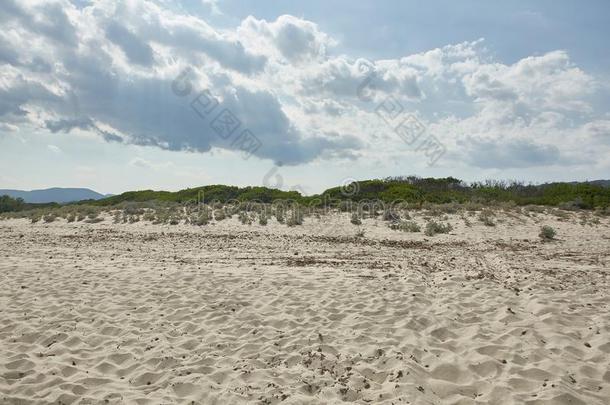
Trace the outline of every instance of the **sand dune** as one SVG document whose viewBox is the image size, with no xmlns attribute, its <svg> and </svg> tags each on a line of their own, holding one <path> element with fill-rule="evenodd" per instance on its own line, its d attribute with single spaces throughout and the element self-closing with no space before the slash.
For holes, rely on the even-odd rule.
<svg viewBox="0 0 610 405">
<path fill-rule="evenodd" d="M 303 226 L 291 228 L 278 224 L 243 226 L 233 219 L 202 227 L 110 224 L 110 220 L 97 224 L 30 224 L 22 220 L 0 221 L 0 402 L 8 404 L 172 404 L 176 403 L 215 404 L 337 404 L 346 402 L 384 404 L 610 404 L 610 228 L 606 218 L 598 226 L 585 226 L 548 216 L 507 218 L 495 227 L 465 226 L 457 215 L 449 218 L 455 229 L 451 234 L 432 237 L 389 230 L 382 220 L 365 219 L 365 238 L 354 237 L 356 228 L 347 218 L 337 215 L 320 219 L 308 218 Z M 558 230 L 559 241 L 544 244 L 536 237 L 541 223 L 549 223 Z"/>
</svg>

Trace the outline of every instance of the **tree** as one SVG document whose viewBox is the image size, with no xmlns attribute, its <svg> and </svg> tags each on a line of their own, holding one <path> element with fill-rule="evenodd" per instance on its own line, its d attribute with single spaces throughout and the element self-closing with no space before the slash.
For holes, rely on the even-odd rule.
<svg viewBox="0 0 610 405">
<path fill-rule="evenodd" d="M 0 213 L 7 212 L 18 211 L 24 208 L 24 200 L 21 198 L 17 198 L 15 199 L 7 195 L 2 195 L 4 196 L 0 196 Z"/>
</svg>

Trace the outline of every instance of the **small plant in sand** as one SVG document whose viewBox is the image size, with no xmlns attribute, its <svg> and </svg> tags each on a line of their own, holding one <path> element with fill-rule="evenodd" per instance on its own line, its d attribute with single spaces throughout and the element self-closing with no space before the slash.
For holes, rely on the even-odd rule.
<svg viewBox="0 0 610 405">
<path fill-rule="evenodd" d="M 175 216 L 171 216 L 169 220 L 169 225 L 173 225 L 174 226 L 180 224 L 180 220 L 179 217 Z"/>
<path fill-rule="evenodd" d="M 595 209 L 594 214 L 595 215 L 599 217 L 606 217 L 610 216 L 610 207 L 599 207 Z"/>
<path fill-rule="evenodd" d="M 545 225 L 540 228 L 540 230 L 539 237 L 544 241 L 550 241 L 555 239 L 556 233 L 555 229 L 550 226 L 546 225 Z"/>
<path fill-rule="evenodd" d="M 448 233 L 453 230 L 452 226 L 449 224 L 438 223 L 438 222 L 431 220 L 433 221 L 430 221 L 426 224 L 425 233 L 428 236 L 433 236 L 440 233 Z"/>
<path fill-rule="evenodd" d="M 50 223 L 54 222 L 57 218 L 57 217 L 54 213 L 50 213 L 44 216 L 43 217 L 43 221 L 46 223 Z"/>
<path fill-rule="evenodd" d="M 464 222 L 465 226 L 470 227 L 472 226 L 472 224 L 468 218 L 462 213 L 460 217 Z"/>
<path fill-rule="evenodd" d="M 287 221 L 287 225 L 291 227 L 293 226 L 302 225 L 303 223 L 303 215 L 300 209 L 296 208 L 294 208 L 291 212 L 291 214 L 288 219 Z"/>
<path fill-rule="evenodd" d="M 558 218 L 559 221 L 565 221 L 569 220 L 571 216 L 570 215 L 566 210 L 558 209 L 553 209 L 551 212 L 551 214 Z"/>
<path fill-rule="evenodd" d="M 490 210 L 485 209 L 480 212 L 478 219 L 486 226 L 488 226 L 492 227 L 496 225 L 493 219 L 494 215 L 494 213 Z"/>
<path fill-rule="evenodd" d="M 99 223 L 104 221 L 104 219 L 105 218 L 96 216 L 96 217 L 85 220 L 86 223 L 92 224 Z"/>
<path fill-rule="evenodd" d="M 198 226 L 203 226 L 208 224 L 210 220 L 210 214 L 207 209 L 204 209 L 195 216 L 194 220 L 191 220 L 191 223 Z"/>
<path fill-rule="evenodd" d="M 76 215 L 73 213 L 72 213 L 68 215 L 66 219 L 68 223 L 72 223 L 75 222 L 76 218 Z"/>
<path fill-rule="evenodd" d="M 400 221 L 398 229 L 404 232 L 409 232 L 413 233 L 420 232 L 421 228 L 418 224 L 413 221 Z"/>
<path fill-rule="evenodd" d="M 268 222 L 266 213 L 264 211 L 259 214 L 259 225 L 264 226 L 266 226 Z"/>
<path fill-rule="evenodd" d="M 143 217 L 143 220 L 149 222 L 153 222 L 155 219 L 155 214 L 153 210 L 148 210 L 150 211 L 146 211 Z"/>
<path fill-rule="evenodd" d="M 239 221 L 244 225 L 251 225 L 252 223 L 252 221 L 249 215 L 246 211 L 240 211 L 239 215 L 238 216 Z"/>
<path fill-rule="evenodd" d="M 388 225 L 389 228 L 393 230 L 399 230 L 405 232 L 420 232 L 421 228 L 413 221 L 399 221 L 397 222 L 393 222 Z"/>
<path fill-rule="evenodd" d="M 222 209 L 216 209 L 213 214 L 216 221 L 221 221 L 225 219 L 226 219 L 226 217 L 225 210 L 221 208 Z"/>
<path fill-rule="evenodd" d="M 42 218 L 38 215 L 35 214 L 30 217 L 30 220 L 32 224 L 39 222 L 39 220 Z"/>
<path fill-rule="evenodd" d="M 283 224 L 285 221 L 283 208 L 279 207 L 277 207 L 275 211 L 275 216 L 278 223 Z"/>
<path fill-rule="evenodd" d="M 352 213 L 350 221 L 353 225 L 361 225 L 362 223 L 361 219 L 357 212 L 353 212 L 355 213 Z"/>
<path fill-rule="evenodd" d="M 528 205 L 523 208 L 525 209 L 527 213 L 540 214 L 544 214 L 546 210 L 546 208 L 542 206 L 532 205 Z"/>
<path fill-rule="evenodd" d="M 127 216 L 140 215 L 144 214 L 144 209 L 139 207 L 138 206 L 137 204 L 133 203 L 127 203 L 124 208 L 123 210 L 123 214 Z"/>
<path fill-rule="evenodd" d="M 365 237 L 365 233 L 364 229 L 360 229 L 356 232 L 355 237 L 356 238 L 363 238 Z"/>
<path fill-rule="evenodd" d="M 395 222 L 400 220 L 400 215 L 396 212 L 390 209 L 388 209 L 384 211 L 383 216 L 383 220 L 386 221 L 390 221 Z"/>
</svg>

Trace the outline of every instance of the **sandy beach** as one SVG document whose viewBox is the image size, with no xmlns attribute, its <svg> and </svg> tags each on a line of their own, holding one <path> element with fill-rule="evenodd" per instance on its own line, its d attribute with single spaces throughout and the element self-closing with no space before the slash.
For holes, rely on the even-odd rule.
<svg viewBox="0 0 610 405">
<path fill-rule="evenodd" d="M 0 403 L 5 404 L 341 404 L 610 404 L 610 229 L 607 217 L 594 224 L 581 224 L 576 213 L 563 218 L 547 214 L 531 216 L 499 213 L 497 226 L 489 227 L 475 221 L 469 226 L 457 215 L 447 216 L 454 229 L 448 234 L 434 236 L 390 230 L 382 219 L 365 219 L 358 228 L 343 214 L 307 218 L 302 226 L 288 227 L 270 219 L 268 226 L 242 225 L 234 218 L 200 227 L 185 225 L 113 224 L 110 217 L 98 224 L 56 222 L 32 224 L 24 219 L 0 220 Z M 538 238 L 539 227 L 545 223 L 557 229 L 557 240 L 545 243 Z M 414 221 L 425 224 L 424 214 L 413 214 Z"/>
</svg>

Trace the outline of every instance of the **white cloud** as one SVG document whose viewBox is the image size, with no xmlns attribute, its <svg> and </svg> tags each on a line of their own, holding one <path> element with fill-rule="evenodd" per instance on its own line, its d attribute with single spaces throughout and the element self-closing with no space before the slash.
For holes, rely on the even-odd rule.
<svg viewBox="0 0 610 405">
<path fill-rule="evenodd" d="M 315 60 L 323 60 L 328 49 L 336 44 L 328 35 L 320 31 L 316 24 L 290 15 L 282 15 L 272 22 L 257 19 L 251 16 L 247 17 L 237 30 L 238 37 L 251 49 L 274 58 L 293 63 L 308 62 Z"/>
<path fill-rule="evenodd" d="M 56 154 L 58 154 L 62 152 L 62 151 L 58 146 L 50 144 L 51 145 L 47 145 L 48 149 L 52 152 Z"/>
<path fill-rule="evenodd" d="M 145 169 L 167 169 L 173 166 L 173 162 L 162 162 L 158 163 L 156 162 L 152 162 L 146 159 L 140 157 L 136 157 L 129 161 L 128 165 L 134 167 Z"/>
<path fill-rule="evenodd" d="M 209 125 L 214 115 L 201 119 L 188 104 L 205 88 L 221 103 L 215 113 L 226 107 L 241 122 L 236 134 L 247 128 L 261 143 L 254 156 L 288 164 L 299 164 L 319 159 L 348 160 L 360 157 L 380 159 L 410 150 L 373 111 L 378 103 L 390 95 L 422 120 L 430 134 L 437 136 L 448 147 L 447 168 L 457 161 L 476 167 L 523 167 L 600 161 L 604 150 L 590 145 L 608 145 L 608 122 L 590 99 L 603 89 L 594 77 L 573 64 L 567 52 L 560 50 L 506 64 L 495 59 L 481 40 L 450 45 L 412 55 L 399 55 L 394 59 L 368 61 L 355 55 L 332 55 L 336 41 L 311 21 L 284 14 L 272 22 L 249 16 L 234 29 L 216 29 L 203 19 L 164 8 L 159 2 L 133 0 L 126 2 L 100 1 L 78 8 L 66 1 L 19 3 L 9 0 L 0 3 L 0 67 L 0 131 L 6 131 L 24 126 L 42 127 L 54 133 L 76 130 L 92 132 L 109 141 L 154 146 L 165 149 L 206 153 L 215 148 L 238 150 L 235 138 L 225 140 Z M 191 66 L 189 95 L 182 97 L 172 91 L 172 82 L 185 66 Z M 420 163 L 426 159 L 416 154 L 408 156 Z M 204 0 L 209 7 L 218 6 L 216 1 Z M 145 162 L 133 160 L 131 164 L 142 167 Z"/>
<path fill-rule="evenodd" d="M 201 0 L 203 5 L 207 7 L 213 15 L 221 15 L 223 14 L 219 6 L 219 0 Z"/>
</svg>

